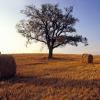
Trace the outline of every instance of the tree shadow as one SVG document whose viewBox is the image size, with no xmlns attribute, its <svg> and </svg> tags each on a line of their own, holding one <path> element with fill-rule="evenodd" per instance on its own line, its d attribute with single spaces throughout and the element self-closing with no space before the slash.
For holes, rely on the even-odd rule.
<svg viewBox="0 0 100 100">
<path fill-rule="evenodd" d="M 44 78 L 36 76 L 17 76 L 9 80 L 8 81 L 13 84 L 20 83 L 32 84 L 36 86 L 47 86 L 48 87 L 49 86 L 57 88 L 69 88 L 67 87 L 72 88 L 79 88 L 83 87 L 87 88 L 100 87 L 100 80 L 76 80 L 74 79 L 70 80 L 72 79 L 67 79 L 53 78 L 44 77 Z"/>
<path fill-rule="evenodd" d="M 48 61 L 79 61 L 80 59 L 68 58 L 63 58 L 57 57 L 54 57 Z"/>
</svg>

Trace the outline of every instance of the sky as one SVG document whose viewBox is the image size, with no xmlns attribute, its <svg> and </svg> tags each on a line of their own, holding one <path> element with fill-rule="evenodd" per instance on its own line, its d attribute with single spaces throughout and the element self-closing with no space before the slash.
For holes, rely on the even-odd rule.
<svg viewBox="0 0 100 100">
<path fill-rule="evenodd" d="M 37 43 L 33 42 L 33 44 L 27 46 L 26 48 L 26 39 L 20 35 L 21 34 L 17 32 L 16 25 L 19 21 L 25 18 L 19 11 L 24 9 L 26 5 L 32 5 L 32 4 L 38 7 L 40 7 L 40 5 L 45 3 L 58 4 L 61 9 L 62 9 L 65 7 L 73 6 L 74 7 L 73 16 L 79 19 L 79 21 L 80 22 L 76 23 L 75 27 L 77 31 L 77 34 L 81 34 L 83 37 L 87 37 L 88 39 L 89 45 L 87 46 L 83 46 L 85 45 L 81 44 L 77 47 L 67 45 L 64 47 L 60 47 L 55 49 L 54 52 L 55 53 L 75 54 L 89 53 L 94 54 L 99 54 L 100 56 L 100 0 L 0 0 L 0 52 L 5 54 L 8 53 L 48 53 L 48 48 L 47 50 L 46 45 L 43 49 L 44 44 L 42 47 L 41 43 Z"/>
</svg>

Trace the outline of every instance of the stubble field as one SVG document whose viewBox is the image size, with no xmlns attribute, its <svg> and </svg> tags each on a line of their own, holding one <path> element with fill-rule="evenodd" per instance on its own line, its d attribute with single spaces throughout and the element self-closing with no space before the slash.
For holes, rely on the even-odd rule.
<svg viewBox="0 0 100 100">
<path fill-rule="evenodd" d="M 13 56 L 16 62 L 17 67 L 16 69 L 17 71 L 16 76 L 10 79 L 6 80 L 1 80 L 0 83 L 0 100 L 100 100 L 100 56 L 94 56 L 94 64 L 88 64 L 86 65 L 81 63 L 81 55 L 60 55 L 62 54 L 54 55 L 54 60 L 47 60 L 47 55 L 45 54 L 15 54 L 11 55 Z"/>
</svg>

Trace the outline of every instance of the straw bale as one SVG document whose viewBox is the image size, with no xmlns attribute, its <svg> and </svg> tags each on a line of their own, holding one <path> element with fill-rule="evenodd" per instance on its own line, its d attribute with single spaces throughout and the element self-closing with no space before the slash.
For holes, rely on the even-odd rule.
<svg viewBox="0 0 100 100">
<path fill-rule="evenodd" d="M 93 62 L 93 55 L 89 54 L 83 54 L 82 57 L 82 63 L 88 64 L 92 64 Z"/>
<path fill-rule="evenodd" d="M 14 58 L 10 55 L 0 55 L 0 79 L 13 77 L 16 73 L 16 64 Z"/>
</svg>

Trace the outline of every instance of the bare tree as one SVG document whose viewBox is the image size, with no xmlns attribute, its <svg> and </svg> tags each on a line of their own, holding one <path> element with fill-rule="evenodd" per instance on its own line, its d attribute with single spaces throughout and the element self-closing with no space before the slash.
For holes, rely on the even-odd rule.
<svg viewBox="0 0 100 100">
<path fill-rule="evenodd" d="M 28 43 L 33 40 L 35 40 L 43 43 L 46 44 L 49 50 L 49 53 L 48 58 L 51 59 L 53 55 L 53 51 L 55 47 L 56 48 L 60 46 L 65 46 L 63 45 L 69 44 L 75 46 L 77 46 L 79 42 L 84 43 L 86 46 L 87 44 L 87 39 L 85 36 L 84 38 L 81 36 L 76 34 L 75 35 L 76 29 L 74 27 L 75 23 L 79 20 L 76 18 L 74 18 L 72 13 L 73 11 L 73 7 L 66 8 L 63 10 L 58 7 L 58 5 L 47 4 L 43 4 L 42 6 L 41 4 L 41 8 L 37 8 L 34 6 L 26 6 L 26 9 L 20 12 L 26 15 L 26 20 L 22 20 L 16 25 L 17 27 L 18 32 L 22 34 L 23 36 L 27 38 L 28 41 L 26 42 Z M 73 32 L 74 34 L 72 34 Z"/>
</svg>

